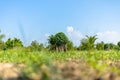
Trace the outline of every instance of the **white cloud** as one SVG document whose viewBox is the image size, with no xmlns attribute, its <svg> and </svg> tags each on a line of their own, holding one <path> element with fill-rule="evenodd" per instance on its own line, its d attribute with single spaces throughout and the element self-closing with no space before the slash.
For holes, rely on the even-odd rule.
<svg viewBox="0 0 120 80">
<path fill-rule="evenodd" d="M 44 36 L 48 38 L 50 35 L 51 34 L 45 33 Z"/>
<path fill-rule="evenodd" d="M 106 31 L 102 32 L 97 32 L 96 35 L 97 33 L 97 38 L 98 38 L 96 42 L 99 42 L 104 41 L 106 43 L 112 43 L 117 44 L 118 41 L 120 41 L 120 32 L 114 31 Z M 67 32 L 69 39 L 73 42 L 75 46 L 79 46 L 80 44 L 80 40 L 85 37 L 81 32 L 73 28 L 75 27 L 71 26 L 68 26 L 67 28 Z"/>
<path fill-rule="evenodd" d="M 67 28 L 67 32 L 70 33 L 74 31 L 74 28 L 72 26 L 68 26 Z"/>
<path fill-rule="evenodd" d="M 67 28 L 67 32 L 68 36 L 70 39 L 74 44 L 76 46 L 80 45 L 80 40 L 84 37 L 80 31 L 76 30 L 71 26 L 68 26 Z"/>
<path fill-rule="evenodd" d="M 76 30 L 73 30 L 75 29 L 71 26 L 68 26 L 67 28 L 67 32 L 69 36 L 80 38 L 84 37 L 83 36 L 80 31 Z"/>
<path fill-rule="evenodd" d="M 98 40 L 98 42 L 103 41 L 107 43 L 112 43 L 116 44 L 119 40 L 120 42 L 120 33 L 116 31 L 106 31 L 104 32 L 100 32 L 96 33 L 98 38 L 97 42 Z"/>
</svg>

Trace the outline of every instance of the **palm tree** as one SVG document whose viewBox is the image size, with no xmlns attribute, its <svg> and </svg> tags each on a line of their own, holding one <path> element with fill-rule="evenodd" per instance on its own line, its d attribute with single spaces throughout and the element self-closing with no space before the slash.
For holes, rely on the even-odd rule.
<svg viewBox="0 0 120 80">
<path fill-rule="evenodd" d="M 85 39 L 84 37 L 81 41 L 81 44 L 79 48 L 81 49 L 79 50 L 93 50 L 95 46 L 95 44 L 94 44 L 97 39 L 95 34 L 95 36 L 88 36 L 87 34 Z"/>
<path fill-rule="evenodd" d="M 97 39 L 95 34 L 95 36 L 90 36 L 86 35 L 87 39 L 88 43 L 87 41 L 88 50 L 90 50 L 94 49 L 95 44 L 94 44 Z"/>
</svg>

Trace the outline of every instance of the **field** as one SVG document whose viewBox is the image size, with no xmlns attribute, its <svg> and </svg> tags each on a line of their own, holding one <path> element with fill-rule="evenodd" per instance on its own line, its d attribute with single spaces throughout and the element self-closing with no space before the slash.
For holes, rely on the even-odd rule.
<svg viewBox="0 0 120 80">
<path fill-rule="evenodd" d="M 12 49 L 5 51 L 0 51 L 0 75 L 2 80 L 43 80 L 120 80 L 120 52 L 111 50 L 112 51 L 76 51 L 58 52 L 50 52 L 46 51 L 36 52 L 28 52 L 24 49 L 20 48 L 14 48 L 16 49 Z"/>
</svg>

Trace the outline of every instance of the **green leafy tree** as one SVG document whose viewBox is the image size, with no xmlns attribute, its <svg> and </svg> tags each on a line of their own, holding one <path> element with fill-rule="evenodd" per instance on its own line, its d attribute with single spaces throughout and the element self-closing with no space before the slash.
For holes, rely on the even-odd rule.
<svg viewBox="0 0 120 80">
<path fill-rule="evenodd" d="M 120 51 L 120 40 L 117 44 L 119 48 Z"/>
<path fill-rule="evenodd" d="M 109 50 L 110 48 L 110 47 L 109 43 L 105 43 L 107 44 L 104 44 L 104 50 Z"/>
<path fill-rule="evenodd" d="M 74 46 L 72 41 L 68 41 L 67 46 L 67 50 L 74 50 Z"/>
<path fill-rule="evenodd" d="M 39 45 L 38 51 L 42 51 L 41 50 L 45 49 L 43 44 L 41 42 Z"/>
<path fill-rule="evenodd" d="M 34 41 L 32 41 L 30 46 L 28 47 L 30 47 L 30 51 L 40 51 L 44 48 L 43 44 L 39 44 L 35 39 Z"/>
<path fill-rule="evenodd" d="M 5 43 L 7 49 L 8 48 L 21 47 L 23 47 L 22 41 L 20 39 L 14 38 L 13 41 L 10 37 Z"/>
<path fill-rule="evenodd" d="M 112 43 L 106 43 L 104 46 L 104 50 L 111 50 L 119 48 L 114 44 Z"/>
<path fill-rule="evenodd" d="M 11 41 L 13 41 L 13 46 L 16 47 L 23 47 L 23 44 L 21 40 L 16 38 L 15 38 Z"/>
<path fill-rule="evenodd" d="M 60 32 L 55 35 L 56 48 L 60 51 L 66 51 L 67 49 L 66 45 L 68 41 L 68 39 L 66 35 L 62 32 Z"/>
<path fill-rule="evenodd" d="M 6 48 L 13 48 L 13 42 L 11 38 L 10 38 L 5 42 Z"/>
<path fill-rule="evenodd" d="M 68 42 L 69 41 L 67 37 L 63 32 L 60 32 L 54 35 L 51 35 L 48 40 L 48 42 L 50 45 L 51 50 L 53 50 L 66 51 L 67 50 L 67 46 L 66 46 Z"/>
<path fill-rule="evenodd" d="M 0 41 L 0 50 L 4 50 L 5 46 L 5 43 L 2 41 Z"/>
<path fill-rule="evenodd" d="M 114 49 L 115 44 L 111 43 L 109 43 L 110 48 L 111 50 Z"/>
<path fill-rule="evenodd" d="M 99 50 L 104 50 L 104 42 L 103 41 L 101 42 L 96 44 L 96 49 Z"/>
<path fill-rule="evenodd" d="M 48 48 L 50 48 L 50 50 L 55 50 L 57 45 L 56 44 L 55 36 L 54 35 L 50 35 L 52 36 L 49 36 L 48 43 L 49 43 Z"/>
<path fill-rule="evenodd" d="M 114 49 L 113 47 L 114 50 L 119 50 L 119 46 L 118 45 L 114 45 Z"/>
</svg>

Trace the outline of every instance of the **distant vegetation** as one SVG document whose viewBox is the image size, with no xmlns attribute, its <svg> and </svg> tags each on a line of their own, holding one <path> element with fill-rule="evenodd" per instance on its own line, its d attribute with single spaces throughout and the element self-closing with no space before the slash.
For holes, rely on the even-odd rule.
<svg viewBox="0 0 120 80">
<path fill-rule="evenodd" d="M 62 32 L 59 32 L 54 35 L 50 35 L 48 39 L 48 44 L 45 48 L 44 45 L 45 44 L 37 42 L 36 40 L 32 41 L 30 45 L 26 47 L 20 39 L 16 38 L 12 39 L 10 38 L 6 41 L 5 42 L 1 39 L 5 38 L 5 35 L 4 34 L 0 34 L 0 49 L 3 50 L 12 49 L 16 47 L 21 47 L 26 49 L 26 51 L 39 51 L 43 50 L 56 51 L 62 51 L 77 50 L 84 51 L 88 50 L 86 51 L 93 50 L 119 50 L 120 48 L 120 43 L 119 41 L 117 45 L 116 45 L 112 43 L 105 43 L 102 41 L 98 43 L 95 43 L 98 38 L 97 39 L 97 35 L 93 36 L 90 36 L 86 35 L 86 38 L 81 39 L 80 43 L 78 47 L 74 46 L 72 41 L 70 41 L 68 37 Z"/>
</svg>

